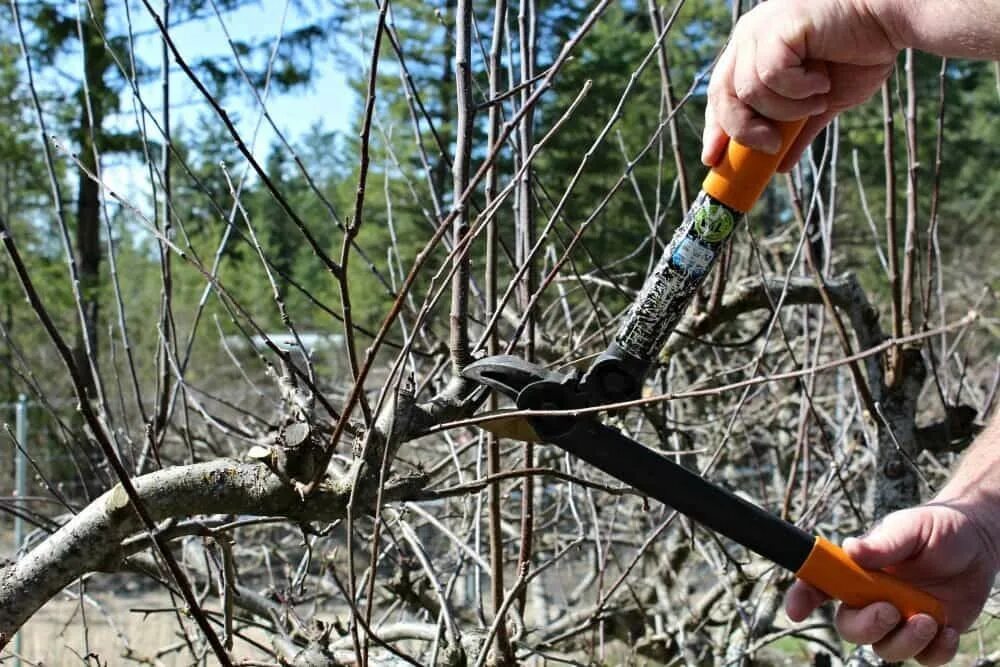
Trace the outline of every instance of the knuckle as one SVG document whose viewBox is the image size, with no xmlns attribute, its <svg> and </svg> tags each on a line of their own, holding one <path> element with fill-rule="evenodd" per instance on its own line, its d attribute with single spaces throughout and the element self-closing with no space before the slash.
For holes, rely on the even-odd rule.
<svg viewBox="0 0 1000 667">
<path fill-rule="evenodd" d="M 874 625 L 880 629 L 884 633 L 886 633 L 894 628 L 901 620 L 901 616 L 895 608 L 889 605 L 879 605 L 875 611 L 875 621 Z"/>
<path fill-rule="evenodd" d="M 722 84 L 722 76 L 718 74 L 715 74 L 711 77 L 707 91 L 707 99 L 710 105 L 714 105 L 718 103 L 721 92 Z"/>
<path fill-rule="evenodd" d="M 763 92 L 760 86 L 754 81 L 744 81 L 736 81 L 735 89 L 736 97 L 742 102 L 751 106 L 755 106 L 759 104 L 763 97 Z"/>
<path fill-rule="evenodd" d="M 875 639 L 880 638 L 885 633 L 879 630 L 879 637 L 872 638 L 872 632 L 869 631 L 873 623 L 867 623 L 859 622 L 859 612 L 841 605 L 835 617 L 835 626 L 838 633 L 847 641 L 858 644 L 863 644 L 870 643 Z"/>
<path fill-rule="evenodd" d="M 741 14 L 733 28 L 732 35 L 734 41 L 747 36 L 747 34 L 750 30 L 750 26 L 753 19 L 753 16 L 752 12 Z"/>
<path fill-rule="evenodd" d="M 724 131 L 728 136 L 738 139 L 738 134 L 743 133 L 745 124 L 738 105 L 722 101 L 715 108 L 715 115 L 714 120 Z"/>
<path fill-rule="evenodd" d="M 727 130 L 727 134 L 738 143 L 746 146 L 752 144 L 754 138 L 753 134 L 745 124 L 734 125 L 734 126 Z"/>
<path fill-rule="evenodd" d="M 768 63 L 763 63 L 758 66 L 758 76 L 763 85 L 773 89 L 780 87 L 783 83 L 784 70 L 780 67 L 776 67 Z"/>
<path fill-rule="evenodd" d="M 844 638 L 858 644 L 870 644 L 885 640 L 900 621 L 900 616 L 897 610 L 889 604 L 877 604 L 863 609 L 846 611 L 841 620 L 844 630 L 843 634 Z"/>
</svg>

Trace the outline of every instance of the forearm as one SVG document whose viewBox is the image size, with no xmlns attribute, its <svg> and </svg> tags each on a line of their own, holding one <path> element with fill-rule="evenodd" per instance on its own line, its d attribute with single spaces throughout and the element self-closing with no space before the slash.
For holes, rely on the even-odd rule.
<svg viewBox="0 0 1000 667">
<path fill-rule="evenodd" d="M 951 478 L 935 497 L 935 502 L 946 502 L 974 515 L 978 521 L 988 532 L 990 538 L 1000 557 L 1000 408 L 995 408 L 993 416 L 962 458 Z"/>
<path fill-rule="evenodd" d="M 964 494 L 976 489 L 988 489 L 1000 496 L 1000 409 L 995 409 L 992 417 L 985 428 L 976 438 L 963 457 L 942 493 L 947 490 L 951 493 L 960 493 Z"/>
<path fill-rule="evenodd" d="M 901 48 L 909 47 L 941 56 L 990 60 L 1000 60 L 1000 3 L 996 0 L 860 0 L 867 10 L 882 23 L 891 40 Z"/>
</svg>

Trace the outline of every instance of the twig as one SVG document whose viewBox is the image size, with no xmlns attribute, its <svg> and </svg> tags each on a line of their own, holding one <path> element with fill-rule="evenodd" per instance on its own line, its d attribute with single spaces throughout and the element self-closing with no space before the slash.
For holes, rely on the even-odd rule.
<svg viewBox="0 0 1000 667">
<path fill-rule="evenodd" d="M 313 252 L 334 278 L 341 278 L 342 268 L 327 255 L 305 224 L 259 164 L 247 147 L 241 135 L 234 125 L 228 114 L 211 94 L 181 54 L 166 28 L 162 19 L 153 8 L 148 0 L 141 0 L 147 12 L 156 24 L 175 61 L 191 82 L 199 91 L 221 120 L 230 134 L 239 150 L 278 204 L 301 233 Z"/>
<path fill-rule="evenodd" d="M 487 487 L 507 479 L 514 479 L 522 477 L 539 476 L 551 477 L 616 496 L 629 495 L 641 495 L 630 487 L 614 487 L 584 479 L 578 476 L 563 472 L 556 469 L 536 467 L 537 468 L 521 468 L 489 475 L 482 479 L 437 490 L 429 489 L 420 493 L 414 500 L 432 500 L 477 493 Z"/>
<path fill-rule="evenodd" d="M 489 648 L 492 643 L 500 624 L 505 622 L 506 615 L 509 609 L 521 593 L 527 582 L 527 572 L 522 569 L 519 574 L 512 587 L 504 598 L 496 615 L 492 622 L 484 640 L 481 645 L 480 651 L 474 667 L 482 667 L 485 665 L 490 652 Z"/>
<path fill-rule="evenodd" d="M 533 143 L 533 108 L 529 107 L 520 120 L 517 133 L 518 155 L 521 171 L 516 194 L 517 210 L 516 260 L 524 279 L 518 282 L 520 307 L 524 324 L 524 356 L 529 361 L 535 361 L 536 333 L 536 316 L 530 299 L 535 288 L 537 268 L 534 250 L 537 233 L 532 193 L 533 172 L 530 147 Z M 520 0 L 518 15 L 518 29 L 520 80 L 527 83 L 534 77 L 537 20 L 534 0 Z M 535 517 L 534 478 L 526 475 L 522 480 L 521 499 L 520 544 L 517 566 L 519 572 L 528 573 L 531 567 Z M 526 468 L 534 467 L 534 444 L 525 441 L 522 446 L 522 465 Z M 527 590 L 522 588 L 517 595 L 517 604 L 524 614 Z M 529 84 L 521 89 L 521 104 L 523 108 L 530 98 L 531 88 Z"/>
<path fill-rule="evenodd" d="M 477 425 L 487 422 L 502 419 L 549 416 L 576 417 L 606 411 L 616 411 L 624 409 L 683 399 L 716 396 L 732 391 L 769 383 L 795 379 L 838 368 L 882 353 L 894 347 L 918 342 L 945 332 L 960 329 L 976 321 L 980 315 L 973 310 L 965 316 L 944 326 L 896 339 L 888 338 L 879 344 L 849 356 L 805 368 L 749 378 L 744 380 L 714 387 L 655 395 L 629 401 L 568 410 L 536 410 L 502 409 L 495 412 L 481 413 L 474 417 L 445 422 L 428 429 L 428 434 L 449 429 Z"/>
<path fill-rule="evenodd" d="M 894 118 L 890 90 L 890 84 L 888 80 L 882 86 L 885 177 L 885 215 L 889 279 L 891 294 L 892 324 L 891 330 L 893 338 L 900 338 L 903 334 L 902 296 L 901 292 L 898 245 L 897 241 L 895 156 L 894 145 Z M 902 380 L 903 374 L 901 357 L 898 348 L 892 347 L 888 356 L 886 386 L 893 387 Z"/>
<path fill-rule="evenodd" d="M 405 298 L 430 255 L 429 251 L 440 241 L 458 215 L 454 209 L 442 222 L 415 261 L 403 284 L 397 297 L 383 321 L 373 342 L 366 354 L 359 377 L 353 386 L 344 406 L 343 415 L 348 416 L 362 394 L 362 386 L 381 344 L 398 313 Z M 546 78 L 533 94 L 531 100 L 532 105 L 550 88 L 552 79 L 565 62 L 576 45 L 590 30 L 612 0 L 601 0 L 588 16 L 577 32 L 564 46 Z M 456 205 L 471 195 L 499 154 L 500 147 L 510 136 L 520 115 L 526 111 L 523 107 L 501 130 L 497 143 L 492 146 L 488 155 L 472 178 Z M 334 446 L 346 427 L 346 419 L 340 419 L 317 464 L 317 473 L 313 480 L 302 488 L 304 495 L 314 491 L 333 453 Z M 418 318 L 415 328 L 421 324 Z"/>
<path fill-rule="evenodd" d="M 533 258 L 539 251 L 543 240 L 548 236 L 570 197 L 591 158 L 623 114 L 624 105 L 642 73 L 658 50 L 658 44 L 663 41 L 677 16 L 682 3 L 678 3 L 665 28 L 657 37 L 656 41 L 632 74 L 607 122 L 584 155 L 554 210 L 549 217 L 549 221 L 539 234 L 538 239 L 529 252 Z M 584 232 L 604 208 L 612 196 L 626 180 L 635 163 L 656 144 L 658 138 L 674 114 L 661 122 L 646 145 L 626 168 L 621 176 L 591 214 L 581 223 L 559 261 L 549 272 L 532 295 L 530 301 L 522 307 L 522 317 L 511 339 L 516 340 L 522 332 L 528 316 L 541 294 L 551 282 L 570 254 Z M 497 307 L 503 310 L 531 264 L 524 263 L 519 268 Z M 674 111 L 679 110 L 697 87 L 702 77 L 700 75 Z M 497 324 L 494 319 L 487 324 L 487 332 Z M 483 343 L 482 338 L 474 348 L 479 349 Z"/>
<path fill-rule="evenodd" d="M 927 248 L 925 263 L 927 273 L 922 294 L 922 325 L 925 329 L 930 321 L 934 286 L 937 286 L 937 299 L 941 320 L 945 319 L 945 300 L 940 292 L 943 288 L 943 279 L 938 230 L 941 180 L 943 169 L 944 124 L 946 105 L 947 58 L 942 58 L 938 78 L 938 109 L 936 125 L 935 156 L 931 199 L 927 233 Z M 932 368 L 932 374 L 942 405 L 947 405 L 946 397 L 947 393 L 938 366 L 939 361 L 933 343 L 928 345 L 928 358 Z M 940 344 L 942 352 L 948 346 L 943 336 Z"/>
<path fill-rule="evenodd" d="M 668 47 L 665 40 L 658 39 L 658 63 L 661 79 L 661 115 L 668 120 L 668 132 L 674 160 L 679 198 L 680 214 L 684 216 L 690 207 L 690 191 L 686 166 L 684 162 L 675 111 L 677 103 L 674 97 L 668 54 Z M 662 9 L 655 0 L 648 0 L 647 9 L 650 16 L 655 34 L 659 35 L 664 34 L 671 27 L 674 16 L 665 24 Z"/>
<path fill-rule="evenodd" d="M 489 569 L 492 611 L 495 616 L 500 612 L 504 595 L 504 560 L 501 503 L 499 480 L 493 480 L 488 487 L 488 511 Z M 497 101 L 489 106 L 488 117 L 487 142 L 489 146 L 496 145 L 500 127 L 501 110 L 499 96 L 501 76 L 501 49 L 504 38 L 507 16 L 507 0 L 495 0 L 492 35 L 488 61 L 489 99 Z M 497 311 L 499 230 L 496 214 L 488 218 L 486 229 L 486 266 L 485 270 L 486 314 L 488 319 L 492 319 Z M 500 444 L 498 436 L 492 433 L 486 433 L 487 476 L 492 477 L 501 472 Z M 487 208 L 491 208 L 498 195 L 499 168 L 494 163 L 486 174 L 484 189 Z M 506 625 L 502 623 L 498 626 L 496 646 L 498 654 L 504 663 L 513 663 L 513 654 Z M 501 351 L 497 331 L 492 328 L 487 340 L 487 354 L 496 355 Z M 495 394 L 490 394 L 488 408 L 495 410 L 498 406 L 498 400 Z"/>
<path fill-rule="evenodd" d="M 35 290 L 5 222 L 0 218 L 0 241 L 7 251 L 25 295 L 40 323 L 57 349 L 70 377 L 75 392 L 79 401 L 79 408 L 91 431 L 129 500 L 151 538 L 157 550 L 170 572 L 188 607 L 222 665 L 227 666 L 231 664 L 228 654 L 210 625 L 195 597 L 185 574 L 165 543 L 158 537 L 156 526 L 143 504 L 105 431 L 105 427 L 94 412 L 88 398 L 84 383 L 70 351 Z"/>
<path fill-rule="evenodd" d="M 475 111 L 472 96 L 471 48 L 472 8 L 471 0 L 457 0 L 455 12 L 455 82 L 457 113 L 456 123 L 455 156 L 452 164 L 453 186 L 453 202 L 452 242 L 455 247 L 462 245 L 470 231 L 467 204 L 462 195 L 468 189 Z M 467 254 L 462 253 L 453 258 L 449 328 L 449 348 L 455 377 L 471 361 L 468 327 L 470 260 Z M 523 117 L 531 115 L 529 110 Z"/>
<path fill-rule="evenodd" d="M 901 292 L 903 329 L 904 334 L 912 333 L 914 328 L 913 314 L 918 244 L 917 232 L 918 182 L 919 159 L 918 152 L 917 121 L 917 95 L 915 75 L 914 49 L 905 49 L 906 102 L 905 116 L 906 124 L 907 177 L 906 200 L 906 227 L 904 241 L 904 257 Z"/>
<path fill-rule="evenodd" d="M 846 328 L 832 300 L 823 275 L 821 266 L 814 256 L 812 245 L 807 237 L 804 244 L 806 260 L 811 270 L 811 274 L 826 310 L 830 316 L 840 344 L 846 357 L 851 358 L 853 349 Z M 874 401 L 871 387 L 856 363 L 852 362 L 848 366 L 856 388 L 866 409 L 870 414 L 874 414 Z M 792 199 L 795 216 L 803 235 L 808 235 L 801 203 L 790 177 L 786 177 L 786 182 Z"/>
<path fill-rule="evenodd" d="M 410 546 L 424 570 L 433 591 L 438 600 L 445 626 L 447 638 L 452 646 L 458 646 L 461 636 L 435 571 L 426 552 L 410 526 L 404 520 L 398 519 L 399 526 L 405 540 Z"/>
</svg>

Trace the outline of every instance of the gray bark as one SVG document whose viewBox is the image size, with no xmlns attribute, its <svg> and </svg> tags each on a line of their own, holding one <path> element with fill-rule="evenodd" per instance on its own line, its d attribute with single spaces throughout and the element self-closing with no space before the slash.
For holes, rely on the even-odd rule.
<svg viewBox="0 0 1000 667">
<path fill-rule="evenodd" d="M 921 500 L 920 485 L 920 475 L 915 463 L 920 452 L 916 424 L 917 402 L 926 377 L 925 366 L 918 350 L 904 348 L 902 352 L 904 375 L 895 387 L 875 386 L 873 393 L 879 414 L 872 416 L 877 425 L 878 440 L 875 455 L 875 467 L 872 488 L 871 508 L 873 519 L 878 520 L 892 512 L 918 504 Z"/>
<path fill-rule="evenodd" d="M 344 517 L 351 490 L 350 475 L 326 483 L 310 496 L 303 498 L 289 485 L 262 463 L 245 463 L 232 460 L 216 461 L 166 469 L 135 478 L 134 484 L 150 516 L 156 521 L 205 513 L 285 517 L 297 521 L 332 521 Z M 26 555 L 0 571 L 0 644 L 5 643 L 42 605 L 83 574 L 96 571 L 117 571 L 123 568 L 128 554 L 121 541 L 142 529 L 137 514 L 130 508 L 127 496 L 119 484 L 102 495 Z M 412 478 L 390 485 L 383 494 L 383 500 L 389 501 L 405 497 L 423 485 L 423 478 Z M 369 506 L 374 496 L 374 487 L 365 486 L 360 507 Z"/>
<path fill-rule="evenodd" d="M 664 349 L 663 356 L 673 354 L 690 345 L 691 339 L 707 335 L 720 326 L 750 312 L 769 309 L 780 300 L 783 306 L 810 304 L 822 304 L 822 298 L 812 278 L 793 277 L 788 279 L 763 277 L 744 279 L 730 286 L 718 308 L 711 312 L 691 312 L 678 324 L 678 330 L 685 332 L 688 336 L 674 335 L 668 341 Z M 862 349 L 875 346 L 886 338 L 878 325 L 878 317 L 854 274 L 847 273 L 836 279 L 827 281 L 826 288 L 835 306 L 847 314 Z M 874 371 L 881 377 L 880 365 L 876 362 L 868 367 L 869 375 Z"/>
</svg>

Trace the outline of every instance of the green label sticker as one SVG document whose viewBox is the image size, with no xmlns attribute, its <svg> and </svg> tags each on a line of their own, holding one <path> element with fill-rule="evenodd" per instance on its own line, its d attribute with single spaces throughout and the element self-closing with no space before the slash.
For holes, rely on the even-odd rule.
<svg viewBox="0 0 1000 667">
<path fill-rule="evenodd" d="M 696 234 L 706 241 L 714 243 L 725 240 L 733 230 L 734 220 L 730 212 L 723 205 L 715 205 L 707 200 L 694 214 L 694 226 Z"/>
</svg>

